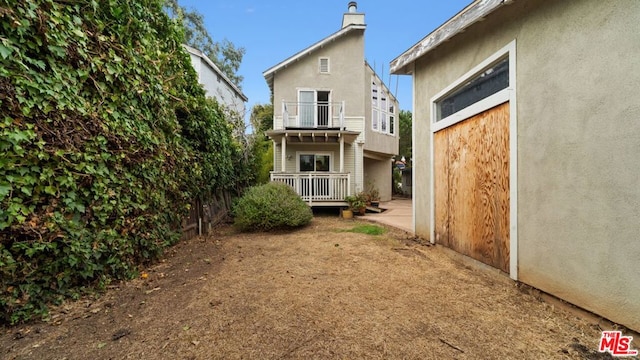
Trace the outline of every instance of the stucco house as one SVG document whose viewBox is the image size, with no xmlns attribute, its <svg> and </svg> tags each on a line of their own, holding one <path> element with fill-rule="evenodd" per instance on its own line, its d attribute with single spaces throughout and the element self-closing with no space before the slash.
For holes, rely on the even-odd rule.
<svg viewBox="0 0 640 360">
<path fill-rule="evenodd" d="M 635 330 L 640 330 L 640 101 L 638 90 L 640 82 L 640 2 L 635 0 L 602 1 L 596 0 L 477 0 L 392 61 L 391 73 L 412 75 L 414 88 L 413 169 L 414 227 L 417 234 L 504 271 L 513 278 Z"/>
<path fill-rule="evenodd" d="M 248 100 L 238 86 L 231 81 L 203 52 L 187 45 L 182 45 L 190 56 L 192 65 L 198 75 L 199 82 L 206 91 L 206 96 L 215 98 L 219 103 L 224 105 L 230 110 L 242 117 L 245 115 L 245 104 Z"/>
<path fill-rule="evenodd" d="M 268 69 L 263 73 L 272 93 L 274 101 L 274 128 L 266 134 L 274 141 L 274 170 L 271 175 L 271 181 L 282 181 L 291 185 L 310 206 L 343 206 L 345 196 L 359 192 L 373 186 L 378 189 L 382 201 L 390 200 L 392 195 L 391 172 L 392 158 L 398 151 L 398 101 L 364 58 L 364 34 L 365 30 L 364 13 L 357 13 L 357 3 L 350 2 L 339 30 Z"/>
</svg>

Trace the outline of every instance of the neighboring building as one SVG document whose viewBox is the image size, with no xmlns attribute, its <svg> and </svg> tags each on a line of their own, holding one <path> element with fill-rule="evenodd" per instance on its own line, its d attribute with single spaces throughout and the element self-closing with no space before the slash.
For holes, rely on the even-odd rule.
<svg viewBox="0 0 640 360">
<path fill-rule="evenodd" d="M 382 201 L 390 200 L 392 195 L 392 158 L 398 151 L 398 102 L 364 58 L 364 14 L 357 12 L 357 3 L 350 2 L 340 30 L 268 69 L 263 74 L 272 92 L 274 101 L 274 129 L 266 133 L 274 142 L 274 169 L 271 180 L 288 182 L 312 206 L 344 206 L 344 196 L 364 190 L 371 185 L 377 187 Z"/>
<path fill-rule="evenodd" d="M 511 277 L 635 330 L 640 330 L 640 95 L 640 1 L 562 0 L 477 0 L 391 62 L 391 73 L 413 75 L 414 97 L 414 140 L 413 173 L 415 233 L 507 272 Z"/>
<path fill-rule="evenodd" d="M 219 103 L 224 105 L 230 110 L 236 112 L 239 116 L 244 117 L 245 113 L 245 103 L 249 100 L 236 85 L 201 51 L 187 45 L 183 45 L 190 55 L 192 65 L 197 73 L 199 82 L 206 91 L 206 96 L 215 98 Z"/>
</svg>

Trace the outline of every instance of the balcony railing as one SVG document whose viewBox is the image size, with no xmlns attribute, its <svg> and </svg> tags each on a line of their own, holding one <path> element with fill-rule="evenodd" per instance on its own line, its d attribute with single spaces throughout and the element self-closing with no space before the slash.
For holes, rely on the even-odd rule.
<svg viewBox="0 0 640 360">
<path fill-rule="evenodd" d="M 291 186 L 302 198 L 306 202 L 311 206 L 318 205 L 323 205 L 320 203 L 337 202 L 344 202 L 344 198 L 350 194 L 350 173 L 305 172 L 300 172 L 298 173 L 271 173 L 271 181 L 278 181 L 283 182 Z"/>
<path fill-rule="evenodd" d="M 287 102 L 283 101 L 282 105 L 283 123 L 284 128 L 324 129 L 331 128 L 344 128 L 344 102 L 324 102 L 320 101 L 314 102 Z"/>
</svg>

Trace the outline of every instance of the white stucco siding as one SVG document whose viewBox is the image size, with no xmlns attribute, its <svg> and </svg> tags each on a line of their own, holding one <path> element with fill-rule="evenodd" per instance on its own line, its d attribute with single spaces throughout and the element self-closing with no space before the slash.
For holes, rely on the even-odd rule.
<svg viewBox="0 0 640 360">
<path fill-rule="evenodd" d="M 298 102 L 298 91 L 312 89 L 316 90 L 331 91 L 331 101 L 336 102 L 345 101 L 346 116 L 363 116 L 364 96 L 361 84 L 364 84 L 364 73 L 362 69 L 364 65 L 364 43 L 362 30 L 356 30 L 309 54 L 297 61 L 278 71 L 274 75 L 274 114 L 276 118 L 282 117 L 282 101 L 293 102 Z M 319 74 L 319 58 L 329 58 L 330 74 Z"/>
<path fill-rule="evenodd" d="M 485 19 L 416 61 L 415 68 L 414 150 L 416 233 L 428 237 L 430 213 L 430 99 L 469 70 L 515 39 L 517 51 L 517 206 L 518 272 L 519 280 L 636 330 L 640 329 L 640 268 L 637 264 L 640 257 L 640 156 L 640 100 L 635 96 L 640 79 L 640 32 L 634 31 L 640 22 L 640 2 L 633 0 L 603 2 L 598 0 L 568 1 L 531 0 L 514 2 L 497 10 Z"/>
</svg>

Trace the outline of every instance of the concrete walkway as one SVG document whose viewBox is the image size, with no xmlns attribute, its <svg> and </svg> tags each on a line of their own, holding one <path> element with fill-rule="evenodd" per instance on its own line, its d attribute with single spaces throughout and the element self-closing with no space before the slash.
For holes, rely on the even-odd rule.
<svg viewBox="0 0 640 360">
<path fill-rule="evenodd" d="M 386 202 L 381 202 L 380 207 L 386 210 L 380 213 L 374 213 L 368 212 L 363 218 L 367 220 L 373 221 L 392 226 L 406 231 L 413 234 L 414 233 L 413 224 L 412 199 L 396 199 Z"/>
</svg>

